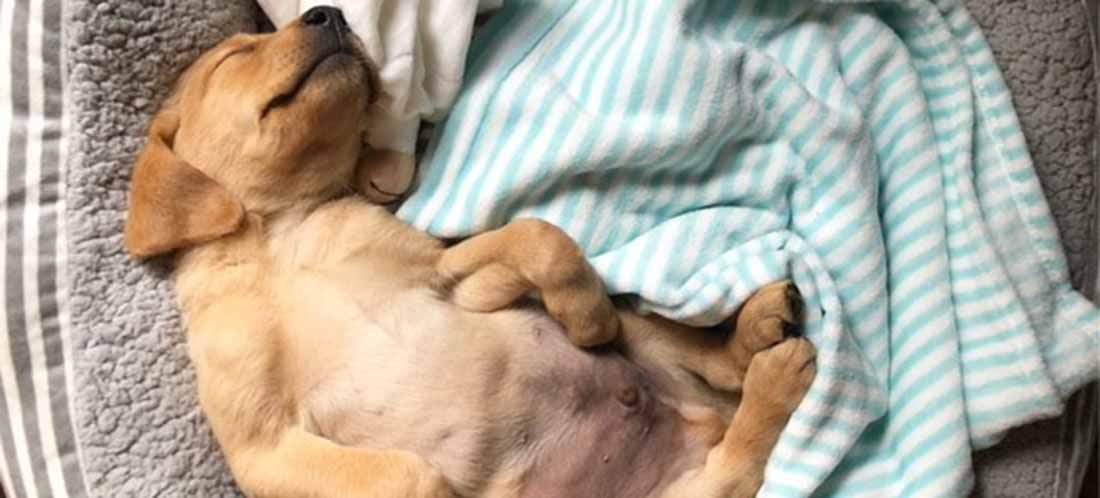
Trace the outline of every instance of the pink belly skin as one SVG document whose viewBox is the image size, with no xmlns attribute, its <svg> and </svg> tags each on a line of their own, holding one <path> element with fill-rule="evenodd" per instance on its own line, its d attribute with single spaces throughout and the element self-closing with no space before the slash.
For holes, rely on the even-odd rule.
<svg viewBox="0 0 1100 498">
<path fill-rule="evenodd" d="M 535 420 L 528 435 L 534 463 L 527 472 L 520 498 L 590 497 L 595 498 L 641 498 L 657 496 L 662 488 L 690 468 L 701 465 L 707 448 L 678 410 L 663 401 L 667 396 L 648 374 L 615 351 L 582 351 L 569 344 L 557 329 L 539 335 L 544 354 L 548 356 L 547 370 L 532 377 L 528 386 Z"/>
</svg>

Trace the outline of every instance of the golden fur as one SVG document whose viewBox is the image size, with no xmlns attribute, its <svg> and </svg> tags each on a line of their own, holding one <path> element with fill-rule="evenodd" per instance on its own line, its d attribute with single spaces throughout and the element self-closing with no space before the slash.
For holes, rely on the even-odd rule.
<svg viewBox="0 0 1100 498">
<path fill-rule="evenodd" d="M 769 286 L 752 297 L 736 316 L 736 333 L 704 331 L 615 308 L 574 242 L 550 223 L 524 219 L 449 247 L 397 221 L 379 202 L 394 201 L 412 182 L 407 163 L 363 146 L 363 119 L 372 98 L 372 73 L 357 44 L 333 10 L 270 34 L 235 36 L 203 55 L 183 76 L 176 91 L 154 119 L 133 176 L 125 245 L 136 258 L 175 253 L 177 295 L 185 316 L 202 408 L 244 494 L 256 498 L 617 496 L 622 497 L 752 497 L 763 479 L 763 468 L 781 430 L 814 376 L 814 349 L 807 340 L 791 337 L 801 321 L 800 298 L 788 282 Z M 517 304 L 534 291 L 544 308 Z M 575 348 L 608 345 L 589 352 Z"/>
</svg>

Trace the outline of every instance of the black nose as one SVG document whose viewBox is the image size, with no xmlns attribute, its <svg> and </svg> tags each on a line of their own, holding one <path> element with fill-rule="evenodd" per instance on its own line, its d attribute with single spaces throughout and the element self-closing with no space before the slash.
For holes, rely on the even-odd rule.
<svg viewBox="0 0 1100 498">
<path fill-rule="evenodd" d="M 346 21 L 340 9 L 329 6 L 318 6 L 310 9 L 302 15 L 302 20 L 306 25 L 336 27 L 347 27 Z"/>
</svg>

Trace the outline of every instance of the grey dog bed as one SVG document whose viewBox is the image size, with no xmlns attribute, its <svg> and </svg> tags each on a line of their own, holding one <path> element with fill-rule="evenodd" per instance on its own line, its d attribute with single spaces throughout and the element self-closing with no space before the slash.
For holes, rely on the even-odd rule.
<svg viewBox="0 0 1100 498">
<path fill-rule="evenodd" d="M 261 15 L 249 1 L 158 0 L 72 0 L 67 8 L 67 57 L 70 71 L 69 100 L 73 131 L 66 179 L 66 215 L 69 225 L 71 316 L 74 332 L 74 421 L 87 484 L 93 496 L 128 497 L 227 497 L 238 496 L 196 405 L 193 379 L 165 265 L 133 263 L 122 251 L 121 234 L 131 160 L 142 145 L 147 120 L 179 71 L 200 52 L 234 31 L 252 29 Z M 1020 117 L 1065 244 L 1075 285 L 1082 290 L 1095 285 L 1095 162 L 1091 154 L 1095 136 L 1097 84 L 1085 11 L 1081 0 L 968 0 L 968 5 L 986 30 L 1014 94 Z M 1085 437 L 1076 428 L 1095 417 L 1095 408 L 1071 409 L 1065 417 L 1018 430 L 1001 445 L 979 455 L 979 496 L 1064 497 L 1076 486 L 1081 464 L 1073 460 L 1071 441 Z"/>
<path fill-rule="evenodd" d="M 1097 1 L 1063 0 L 973 0 L 966 2 L 986 34 L 1009 85 L 1035 164 L 1055 217 L 1068 258 L 1074 285 L 1096 301 L 1100 287 L 1095 269 L 1100 258 L 1097 247 L 1098 174 L 1096 158 L 1097 132 L 1097 72 L 1094 39 L 1090 32 L 1089 20 L 1096 20 Z M 1076 498 L 1090 450 L 1095 447 L 1097 417 L 1095 388 L 1079 394 L 1068 404 L 1065 416 L 1016 429 L 999 445 L 976 455 L 977 485 L 975 496 L 1000 497 L 1055 497 Z"/>
</svg>

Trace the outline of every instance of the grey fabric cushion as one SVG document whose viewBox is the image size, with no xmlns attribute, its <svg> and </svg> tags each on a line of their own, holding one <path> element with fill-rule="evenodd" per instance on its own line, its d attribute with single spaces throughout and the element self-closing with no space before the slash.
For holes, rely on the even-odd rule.
<svg viewBox="0 0 1100 498">
<path fill-rule="evenodd" d="M 984 30 L 1010 87 L 1041 180 L 1058 225 L 1071 269 L 1074 286 L 1095 298 L 1097 249 L 1096 244 L 1096 161 L 1093 153 L 1096 141 L 1097 97 L 1096 63 L 1088 19 L 1095 15 L 1096 0 L 967 0 L 968 7 Z M 1076 498 L 1087 459 L 1082 457 L 1094 444 L 1096 421 L 1096 396 L 1094 390 L 1078 394 L 1068 405 L 1064 416 L 1013 430 L 1001 444 L 975 455 L 977 486 L 975 497 Z"/>
<path fill-rule="evenodd" d="M 181 70 L 204 50 L 237 31 L 254 29 L 258 11 L 251 0 L 67 0 L 67 55 L 72 86 L 69 95 L 73 127 L 66 194 L 70 263 L 70 312 L 75 326 L 73 352 L 76 409 L 74 424 L 78 433 L 90 496 L 109 498 L 183 497 L 212 498 L 239 496 L 197 407 L 193 377 L 184 346 L 170 280 L 160 265 L 134 263 L 122 252 L 121 235 L 126 202 L 127 176 L 137 151 L 142 147 L 149 118 Z M 25 498 L 43 498 L 57 495 L 39 493 Z"/>
</svg>

